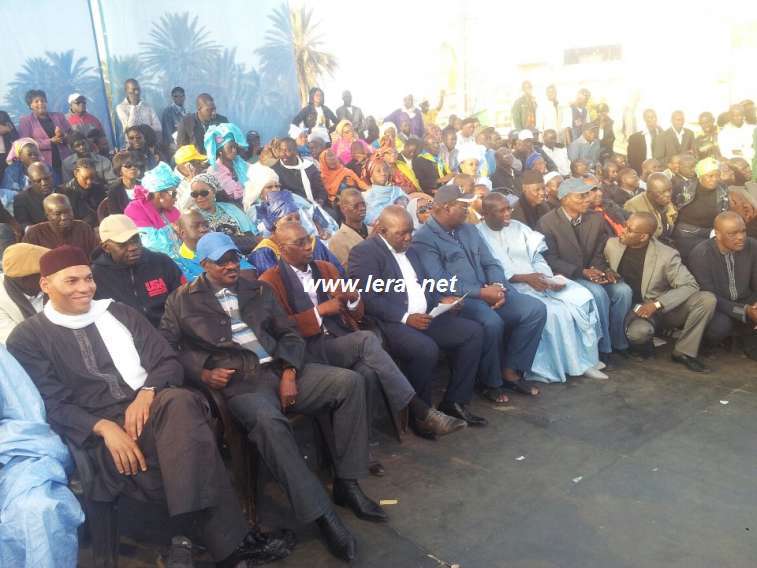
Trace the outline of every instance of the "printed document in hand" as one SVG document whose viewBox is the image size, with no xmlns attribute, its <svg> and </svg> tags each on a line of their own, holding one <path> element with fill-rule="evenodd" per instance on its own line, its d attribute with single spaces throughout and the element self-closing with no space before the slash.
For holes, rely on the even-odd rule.
<svg viewBox="0 0 757 568">
<path fill-rule="evenodd" d="M 459 304 L 469 293 L 466 293 L 456 301 L 451 303 L 440 303 L 430 311 L 428 315 L 434 318 L 445 313 Z"/>
</svg>

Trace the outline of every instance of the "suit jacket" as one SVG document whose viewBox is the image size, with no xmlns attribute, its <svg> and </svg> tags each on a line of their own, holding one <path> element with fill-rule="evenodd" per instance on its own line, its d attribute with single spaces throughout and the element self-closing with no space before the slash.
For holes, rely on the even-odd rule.
<svg viewBox="0 0 757 568">
<path fill-rule="evenodd" d="M 53 158 L 52 143 L 49 136 L 42 126 L 38 118 L 33 114 L 21 116 L 19 120 L 18 132 L 20 137 L 31 137 L 37 142 L 41 156 L 48 165 L 52 166 Z M 49 116 L 53 123 L 54 127 L 60 128 L 65 137 L 71 129 L 70 125 L 62 113 L 50 112 Z M 65 142 L 57 145 L 59 151 L 61 162 L 71 153 Z"/>
<path fill-rule="evenodd" d="M 234 375 L 224 390 L 227 396 L 246 392 L 245 361 L 246 351 L 232 339 L 231 320 L 216 298 L 205 274 L 182 286 L 173 292 L 166 302 L 164 315 L 160 325 L 160 331 L 177 353 L 188 380 L 201 384 L 202 369 L 217 367 L 233 368 L 241 372 Z M 304 365 L 305 343 L 295 326 L 277 300 L 269 285 L 256 281 L 250 281 L 239 278 L 237 286 L 240 317 L 255 334 L 261 345 L 274 359 L 274 364 L 282 368 L 293 367 L 299 372 Z"/>
<path fill-rule="evenodd" d="M 365 122 L 363 113 L 361 109 L 353 105 L 350 113 L 349 108 L 343 105 L 336 109 L 336 115 L 337 123 L 344 119 L 351 122 L 354 130 L 361 139 L 363 136 L 363 131 L 365 127 Z"/>
<path fill-rule="evenodd" d="M 644 301 L 659 301 L 663 306 L 662 313 L 669 312 L 684 303 L 691 295 L 699 290 L 699 286 L 695 278 L 682 263 L 680 255 L 677 250 L 665 245 L 653 238 L 649 243 L 644 262 L 641 288 L 640 292 Z M 611 268 L 616 272 L 627 247 L 616 237 L 608 240 L 605 247 L 604 254 Z"/>
<path fill-rule="evenodd" d="M 201 154 L 205 154 L 204 140 L 205 130 L 203 126 L 197 117 L 196 112 L 183 117 L 177 129 L 177 145 L 180 147 L 185 145 L 194 144 L 196 148 Z M 213 125 L 230 122 L 224 115 L 216 115 L 209 123 Z"/>
<path fill-rule="evenodd" d="M 662 215 L 659 209 L 650 202 L 647 196 L 646 191 L 627 200 L 623 206 L 624 210 L 630 213 L 635 213 L 644 212 L 649 213 L 655 216 L 657 220 L 657 228 L 654 236 L 659 238 L 662 233 Z M 678 213 L 676 207 L 670 202 L 664 212 L 667 222 L 670 227 L 674 227 Z"/>
<path fill-rule="evenodd" d="M 640 131 L 629 136 L 628 140 L 627 157 L 629 166 L 636 170 L 639 175 L 641 175 L 641 165 L 646 160 L 647 152 L 647 145 L 644 131 Z M 658 138 L 662 131 L 659 127 L 658 130 L 657 136 Z M 652 153 L 654 156 L 654 147 Z"/>
<path fill-rule="evenodd" d="M 561 207 L 547 213 L 539 219 L 536 230 L 544 234 L 548 249 L 543 256 L 555 273 L 572 279 L 583 278 L 583 269 L 594 267 L 600 270 L 606 270 L 608 266 L 603 253 L 608 236 L 604 226 L 605 222 L 602 216 L 591 212 L 583 214 L 581 223 L 574 230 Z"/>
<path fill-rule="evenodd" d="M 353 248 L 350 254 L 350 278 L 359 280 L 363 287 L 370 276 L 374 280 L 378 278 L 399 280 L 403 278 L 399 265 L 383 239 L 378 235 L 374 235 Z M 391 287 L 383 291 L 364 290 L 361 294 L 367 314 L 375 318 L 380 327 L 382 322 L 400 323 L 408 308 L 408 295 L 406 291 L 398 291 Z M 417 251 L 411 247 L 406 254 L 409 261 L 413 268 L 420 283 L 429 276 L 422 263 Z M 428 309 L 433 308 L 438 302 L 438 296 L 429 289 L 425 289 L 425 293 Z"/>
<path fill-rule="evenodd" d="M 653 149 L 653 156 L 655 159 L 662 160 L 665 165 L 672 156 L 680 154 L 694 151 L 694 132 L 684 127 L 681 142 L 679 143 L 678 139 L 672 127 L 657 136 L 655 147 Z"/>
<path fill-rule="evenodd" d="M 455 238 L 438 223 L 433 216 L 415 233 L 410 250 L 415 251 L 420 259 L 424 270 L 428 278 L 438 281 L 445 280 L 451 283 L 453 277 L 456 277 L 455 290 L 450 290 L 450 294 L 459 295 L 468 294 L 473 298 L 479 298 L 480 288 L 489 283 L 500 283 L 506 288 L 512 288 L 506 278 L 500 263 L 493 255 L 480 233 L 473 224 L 464 224 L 455 229 Z"/>
<path fill-rule="evenodd" d="M 288 301 L 287 290 L 278 265 L 263 273 L 259 279 L 270 285 L 278 301 L 296 325 L 299 332 L 303 337 L 308 338 L 320 335 L 323 330 L 313 308 L 296 314 Z M 342 279 L 334 265 L 325 261 L 314 261 L 325 282 L 335 282 Z M 344 321 L 343 325 L 348 329 L 356 327 L 356 323 L 362 319 L 365 310 L 362 297 L 355 310 L 351 311 L 346 315 L 354 321 Z"/>
<path fill-rule="evenodd" d="M 328 248 L 337 258 L 345 269 L 348 270 L 348 261 L 350 252 L 353 247 L 364 241 L 363 237 L 353 229 L 344 223 L 340 227 L 327 242 Z"/>
</svg>

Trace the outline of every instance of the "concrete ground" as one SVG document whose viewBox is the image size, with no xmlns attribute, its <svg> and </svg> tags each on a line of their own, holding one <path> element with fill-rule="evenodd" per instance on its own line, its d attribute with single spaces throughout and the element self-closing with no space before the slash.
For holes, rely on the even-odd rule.
<svg viewBox="0 0 757 568">
<path fill-rule="evenodd" d="M 490 420 L 488 428 L 464 430 L 432 443 L 407 434 L 401 444 L 386 435 L 375 452 L 386 468 L 387 476 L 363 481 L 365 492 L 376 499 L 397 501 L 385 507 L 392 521 L 381 526 L 360 521 L 343 508 L 340 513 L 359 539 L 359 556 L 354 567 L 565 568 L 754 568 L 757 560 L 757 364 L 736 354 L 721 352 L 706 362 L 716 370 L 711 375 L 696 375 L 669 361 L 670 346 L 658 349 L 656 359 L 645 363 L 627 362 L 606 381 L 574 379 L 565 384 L 546 385 L 537 399 L 513 395 L 511 404 L 497 408 L 476 398 L 473 409 Z M 274 565 L 281 568 L 345 566 L 329 555 L 313 527 L 298 527 L 277 485 L 270 481 L 263 486 L 259 517 L 266 527 L 288 526 L 297 530 L 301 542 L 291 557 Z M 163 524 L 159 513 L 135 515 L 126 508 L 121 566 L 153 566 L 161 548 L 154 543 Z M 82 565 L 88 565 L 88 551 L 82 550 Z M 211 566 L 199 557 L 197 566 Z"/>
</svg>

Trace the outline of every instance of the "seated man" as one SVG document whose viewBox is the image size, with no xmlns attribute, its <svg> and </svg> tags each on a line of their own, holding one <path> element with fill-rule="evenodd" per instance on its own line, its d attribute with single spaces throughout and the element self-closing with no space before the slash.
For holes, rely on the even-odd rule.
<svg viewBox="0 0 757 568">
<path fill-rule="evenodd" d="M 84 514 L 78 501 L 68 487 L 67 469 L 71 468 L 71 459 L 67 448 L 47 423 L 43 401 L 29 376 L 4 347 L 0 346 L 0 468 L 0 515 L 4 521 L 0 523 L 0 562 L 5 566 L 45 568 L 72 567 L 77 565 L 78 554 L 77 528 L 84 520 Z"/>
<path fill-rule="evenodd" d="M 28 166 L 27 171 L 29 186 L 15 195 L 13 202 L 13 211 L 16 219 L 23 229 L 35 224 L 44 222 L 46 218 L 43 202 L 45 198 L 56 190 L 54 183 L 53 174 L 49 166 L 44 162 L 34 162 Z"/>
<path fill-rule="evenodd" d="M 282 558 L 292 547 L 281 539 L 258 539 L 248 529 L 216 444 L 215 436 L 208 426 L 209 410 L 202 396 L 179 387 L 183 380 L 181 366 L 166 341 L 141 315 L 128 306 L 107 300 L 93 300 L 95 286 L 87 256 L 81 249 L 66 244 L 40 257 L 41 290 L 50 298 L 43 311 L 18 325 L 7 340 L 8 349 L 32 378 L 44 400 L 50 426 L 68 442 L 85 450 L 96 465 L 97 473 L 87 499 L 106 503 L 122 495 L 140 500 L 167 504 L 169 514 L 177 521 L 197 522 L 212 558 L 222 566 L 238 566 L 242 561 Z"/>
<path fill-rule="evenodd" d="M 519 293 L 507 281 L 501 266 L 492 254 L 475 226 L 465 223 L 468 205 L 473 199 L 472 194 L 464 194 L 455 186 L 446 185 L 436 191 L 431 218 L 415 233 L 411 250 L 416 250 L 428 279 L 451 281 L 453 274 L 459 283 L 451 293 L 458 295 L 467 295 L 461 313 L 465 317 L 479 322 L 484 328 L 484 340 L 478 372 L 482 396 L 493 403 L 502 404 L 508 400 L 502 391 L 503 387 L 531 396 L 539 395 L 539 390 L 523 381 L 523 374 L 530 372 L 546 320 L 546 309 L 538 300 Z"/>
<path fill-rule="evenodd" d="M 626 212 L 633 213 L 648 213 L 653 215 L 656 220 L 657 227 L 654 237 L 664 244 L 672 246 L 672 236 L 678 213 L 672 202 L 673 191 L 671 181 L 663 173 L 654 173 L 649 176 L 646 191 L 628 200 L 623 207 Z"/>
<path fill-rule="evenodd" d="M 262 274 L 260 279 L 271 285 L 279 301 L 296 324 L 299 332 L 306 340 L 306 348 L 309 361 L 353 369 L 365 377 L 368 385 L 380 384 L 394 416 L 407 406 L 412 412 L 414 429 L 423 437 L 435 438 L 465 426 L 465 423 L 430 409 L 428 404 L 418 397 L 407 379 L 382 347 L 379 337 L 370 331 L 359 330 L 358 325 L 364 313 L 364 306 L 358 292 L 339 290 L 329 293 L 324 290 L 325 284 L 316 288 L 320 282 L 337 284 L 340 277 L 334 266 L 324 261 L 314 261 L 312 242 L 303 227 L 297 223 L 284 223 L 277 228 L 275 239 L 281 251 L 281 258 L 278 265 Z M 372 405 L 369 401 L 368 423 L 370 427 Z"/>
<path fill-rule="evenodd" d="M 631 168 L 625 168 L 618 173 L 618 184 L 611 188 L 605 196 L 609 198 L 620 207 L 624 207 L 626 202 L 642 193 L 639 185 L 640 181 L 636 171 Z"/>
<path fill-rule="evenodd" d="M 81 159 L 76 162 L 73 169 L 73 178 L 61 188 L 61 192 L 67 196 L 71 204 L 75 219 L 84 221 L 94 228 L 98 226 L 99 222 L 97 211 L 100 205 L 107 195 L 107 189 L 103 182 L 98 179 L 94 161 L 87 159 Z"/>
<path fill-rule="evenodd" d="M 50 249 L 25 243 L 18 243 L 10 246 L 6 249 L 2 259 L 2 275 L 0 275 L 0 343 L 4 344 L 13 329 L 24 320 L 42 311 L 44 298 L 39 286 L 39 258 Z"/>
<path fill-rule="evenodd" d="M 558 191 L 560 207 L 549 212 L 540 219 L 537 230 L 545 236 L 547 248 L 544 253 L 544 257 L 554 273 L 576 281 L 591 292 L 598 307 L 602 333 L 599 345 L 600 358 L 610 370 L 610 361 L 613 348 L 625 355 L 628 345 L 624 329 L 624 320 L 631 307 L 632 293 L 628 285 L 620 281 L 619 275 L 610 269 L 604 257 L 603 252 L 607 237 L 602 216 L 587 212 L 589 205 L 588 196 L 594 187 L 577 178 L 570 178 L 561 184 Z"/>
<path fill-rule="evenodd" d="M 596 305 L 590 293 L 583 287 L 567 279 L 556 279 L 543 257 L 546 247 L 543 236 L 520 222 L 511 220 L 511 206 L 504 194 L 494 193 L 484 199 L 484 222 L 477 227 L 491 249 L 494 256 L 500 263 L 508 280 L 515 289 L 542 302 L 547 308 L 547 319 L 532 368 L 535 378 L 548 382 L 565 382 L 568 375 L 583 376 L 598 379 L 608 379 L 599 369 L 598 344 L 601 329 Z"/>
<path fill-rule="evenodd" d="M 746 236 L 746 227 L 742 218 L 736 212 L 722 212 L 714 219 L 715 238 L 704 241 L 695 247 L 690 257 L 689 266 L 702 289 L 713 293 L 718 301 L 716 311 L 707 329 L 705 337 L 708 343 L 716 345 L 731 335 L 744 335 L 744 351 L 752 360 L 757 360 L 757 334 L 754 330 L 757 326 L 757 240 Z"/>
<path fill-rule="evenodd" d="M 343 219 L 340 228 L 328 241 L 328 248 L 336 257 L 344 268 L 348 269 L 348 260 L 351 249 L 368 237 L 368 228 L 364 222 L 367 209 L 361 191 L 353 188 L 346 188 L 340 193 L 338 202 L 340 211 Z"/>
<path fill-rule="evenodd" d="M 164 305 L 169 295 L 184 282 L 181 272 L 172 260 L 166 255 L 143 248 L 138 229 L 130 218 L 122 214 L 108 215 L 102 222 L 99 229 L 102 242 L 102 253 L 97 256 L 92 264 L 93 277 L 97 286 L 96 299 L 108 298 L 130 306 L 142 314 L 157 328 L 163 315 Z"/>
<path fill-rule="evenodd" d="M 171 251 L 170 255 L 181 271 L 186 282 L 190 282 L 205 272 L 196 258 L 195 249 L 200 238 L 209 232 L 209 223 L 197 210 L 190 210 L 180 216 L 176 223 L 176 231 L 181 242 L 178 248 Z M 243 257 L 240 261 L 241 276 L 255 279 L 255 268 Z"/>
<path fill-rule="evenodd" d="M 364 494 L 357 480 L 367 474 L 368 454 L 365 387 L 363 378 L 354 371 L 315 363 L 305 364 L 306 344 L 266 283 L 240 279 L 239 251 L 229 236 L 212 231 L 198 241 L 196 257 L 206 271 L 203 275 L 181 287 L 169 298 L 160 330 L 178 353 L 187 377 L 195 383 L 220 392 L 233 415 L 245 429 L 274 476 L 283 486 L 298 519 L 307 523 L 316 521 L 332 552 L 341 559 L 350 560 L 356 556 L 356 541 L 337 515 L 324 489 L 303 459 L 286 416 L 288 412 L 315 415 L 332 410 L 336 478 L 332 489 L 336 504 L 350 507 L 360 518 L 382 522 L 388 518 L 383 509 Z"/>
<path fill-rule="evenodd" d="M 32 226 L 25 233 L 23 241 L 32 244 L 52 249 L 62 245 L 70 245 L 82 249 L 89 257 L 98 246 L 97 236 L 91 226 L 83 221 L 75 220 L 70 201 L 65 194 L 55 193 L 46 197 L 43 202 L 44 210 L 47 220 Z"/>
<path fill-rule="evenodd" d="M 512 219 L 517 221 L 533 229 L 535 228 L 539 218 L 552 209 L 546 202 L 546 193 L 542 174 L 533 170 L 526 170 L 521 177 L 522 183 L 522 192 L 512 210 Z"/>
<path fill-rule="evenodd" d="M 699 285 L 686 267 L 682 264 L 679 253 L 674 249 L 661 243 L 655 238 L 656 220 L 651 213 L 634 213 L 628 220 L 625 233 L 619 238 L 612 238 L 607 241 L 604 253 L 611 268 L 619 273 L 631 288 L 635 307 L 628 315 L 626 321 L 626 335 L 633 349 L 645 356 L 653 354 L 652 340 L 656 331 L 663 328 L 681 328 L 681 334 L 676 341 L 672 355 L 672 360 L 685 366 L 691 371 L 705 373 L 710 371 L 697 357 L 702 338 L 715 310 L 716 300 L 710 292 L 699 291 Z"/>
<path fill-rule="evenodd" d="M 432 387 L 440 349 L 453 353 L 453 366 L 450 380 L 443 399 L 437 408 L 446 414 L 465 421 L 469 426 L 484 426 L 487 420 L 473 414 L 467 407 L 472 395 L 483 339 L 483 331 L 480 324 L 449 311 L 433 318 L 427 312 L 439 303 L 454 302 L 456 297 L 422 289 L 421 283 L 427 277 L 416 251 L 409 250 L 413 232 L 413 222 L 410 214 L 401 207 L 392 205 L 383 210 L 376 226 L 377 233 L 352 249 L 350 276 L 364 284 L 370 279 L 389 278 L 404 282 L 402 291 L 391 289 L 379 291 L 365 290 L 362 295 L 367 313 L 376 320 L 384 335 L 390 353 L 399 360 L 419 397 L 428 405 L 432 405 Z"/>
<path fill-rule="evenodd" d="M 73 129 L 67 136 L 67 144 L 73 153 L 62 161 L 62 175 L 64 183 L 68 183 L 74 176 L 75 165 L 78 160 L 85 159 L 91 160 L 97 176 L 102 182 L 107 183 L 115 180 L 115 175 L 110 160 L 92 151 L 92 147 L 88 138 L 82 133 Z"/>
</svg>

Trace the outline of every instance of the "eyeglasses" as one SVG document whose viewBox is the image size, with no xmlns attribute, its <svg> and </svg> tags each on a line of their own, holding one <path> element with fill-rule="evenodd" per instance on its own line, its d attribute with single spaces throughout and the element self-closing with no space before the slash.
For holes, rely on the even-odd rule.
<svg viewBox="0 0 757 568">
<path fill-rule="evenodd" d="M 288 243 L 284 243 L 283 246 L 290 246 L 299 248 L 303 248 L 309 244 L 311 243 L 311 238 L 308 236 L 302 238 L 292 242 Z"/>
<path fill-rule="evenodd" d="M 133 169 L 131 168 L 143 169 L 144 165 L 140 163 L 126 162 L 128 163 L 124 163 L 122 167 L 124 168 Z"/>
<path fill-rule="evenodd" d="M 431 210 L 432 209 L 432 205 L 428 204 L 429 205 L 424 205 L 417 208 L 417 213 L 425 213 Z"/>
<path fill-rule="evenodd" d="M 226 266 L 230 264 L 240 264 L 240 258 L 239 254 L 235 251 L 228 251 L 217 260 L 213 262 L 218 266 L 222 267 Z"/>
<path fill-rule="evenodd" d="M 210 194 L 210 190 L 200 190 L 198 191 L 193 191 L 190 193 L 191 197 L 196 199 L 198 197 L 206 197 Z"/>
</svg>

